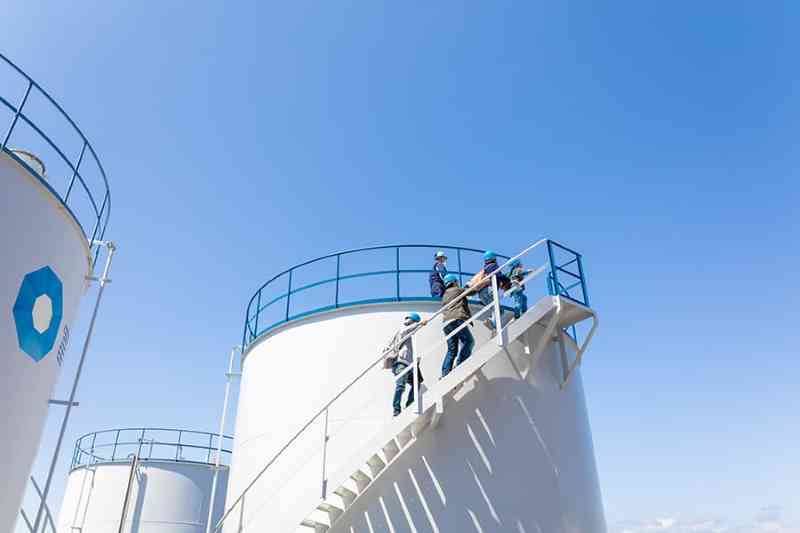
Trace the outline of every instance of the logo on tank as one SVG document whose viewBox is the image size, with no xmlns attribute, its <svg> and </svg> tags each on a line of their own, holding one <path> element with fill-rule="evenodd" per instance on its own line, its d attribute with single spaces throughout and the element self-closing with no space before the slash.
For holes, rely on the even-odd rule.
<svg viewBox="0 0 800 533">
<path fill-rule="evenodd" d="M 26 274 L 21 284 L 13 309 L 13 314 L 15 322 L 18 341 L 20 349 L 37 362 L 46 357 L 53 349 L 58 333 L 63 311 L 63 284 L 57 275 L 48 265 L 37 270 Z"/>
</svg>

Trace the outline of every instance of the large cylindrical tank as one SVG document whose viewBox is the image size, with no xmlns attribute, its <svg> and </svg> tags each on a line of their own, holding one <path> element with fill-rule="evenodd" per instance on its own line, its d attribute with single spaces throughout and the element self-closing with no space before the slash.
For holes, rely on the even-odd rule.
<svg viewBox="0 0 800 533">
<path fill-rule="evenodd" d="M 0 283 L 0 305 L 3 315 L 0 325 L 0 448 L 0 468 L 4 473 L 0 501 L 0 530 L 10 531 L 16 519 L 47 415 L 48 401 L 62 365 L 62 358 L 70 337 L 69 329 L 86 286 L 91 264 L 87 240 L 74 218 L 42 181 L 7 153 L 3 151 L 0 155 L 0 236 L 2 240 L 4 277 Z"/>
<path fill-rule="evenodd" d="M 349 506 L 330 532 L 377 531 L 535 531 L 604 533 L 605 523 L 580 373 L 575 372 L 564 388 L 565 361 L 558 342 L 543 337 L 545 323 L 537 323 L 488 362 L 445 403 L 441 422 L 385 468 L 381 461 L 365 467 L 364 446 L 374 446 L 376 456 L 388 463 L 382 448 L 392 437 L 370 444 L 392 421 L 392 396 L 396 380 L 390 372 L 374 368 L 359 376 L 376 358 L 409 313 L 415 311 L 428 318 L 440 308 L 439 302 L 422 297 L 405 299 L 397 297 L 317 309 L 292 316 L 249 337 L 242 361 L 242 380 L 237 414 L 234 451 L 223 532 L 295 531 L 304 519 L 308 528 L 331 522 L 314 509 L 333 517 Z M 416 335 L 414 341 L 426 387 L 436 387 L 444 355 L 442 320 L 438 317 Z M 354 487 L 333 510 L 320 502 L 324 493 L 328 502 L 338 486 L 327 484 L 341 472 L 354 472 L 359 465 L 368 475 L 372 466 L 383 470 L 365 492 Z M 496 344 L 487 327 L 479 323 L 472 328 L 477 348 Z M 546 291 L 540 285 L 528 291 L 531 304 L 550 301 Z M 544 348 L 534 362 L 529 356 L 540 344 Z M 325 410 L 325 405 L 351 383 L 350 387 Z M 355 502 L 345 501 L 356 492 L 361 492 Z M 248 323 L 257 318 L 248 311 Z"/>
<path fill-rule="evenodd" d="M 0 488 L 0 531 L 11 531 L 17 518 L 48 412 L 48 403 L 71 338 L 70 328 L 96 258 L 93 240 L 103 238 L 110 211 L 110 195 L 104 171 L 94 150 L 76 124 L 40 86 L 0 53 L 0 62 L 4 83 L 0 91 L 0 232 L 3 276 L 0 285 L 0 462 L 3 478 Z"/>
<path fill-rule="evenodd" d="M 213 504 L 210 500 L 214 481 L 217 435 L 192 431 L 143 428 L 129 428 L 95 433 L 82 437 L 76 445 L 73 461 L 57 523 L 59 532 L 106 533 L 122 531 L 129 533 L 205 533 L 209 512 L 209 505 L 213 505 L 212 520 L 218 520 L 222 513 L 228 478 L 228 459 L 230 452 L 230 437 L 225 437 Z M 140 456 L 137 465 L 132 464 L 134 453 Z M 124 516 L 124 524 L 120 530 L 120 523 Z"/>
</svg>

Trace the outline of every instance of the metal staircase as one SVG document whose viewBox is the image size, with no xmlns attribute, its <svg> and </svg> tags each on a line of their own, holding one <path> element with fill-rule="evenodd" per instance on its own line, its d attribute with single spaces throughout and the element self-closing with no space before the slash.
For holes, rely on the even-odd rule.
<svg viewBox="0 0 800 533">
<path fill-rule="evenodd" d="M 436 427 L 441 418 L 446 414 L 446 404 L 461 387 L 486 364 L 495 357 L 505 353 L 507 345 L 518 340 L 531 328 L 538 325 L 544 329 L 541 340 L 528 356 L 532 361 L 540 356 L 550 341 L 563 341 L 565 328 L 588 318 L 594 318 L 593 329 L 597 324 L 594 313 L 582 305 L 562 297 L 556 296 L 542 299 L 517 320 L 506 326 L 507 337 L 503 344 L 488 342 L 478 349 L 474 354 L 426 392 L 427 404 L 421 413 L 413 409 L 409 409 L 393 420 L 365 444 L 360 451 L 354 455 L 354 462 L 329 478 L 337 486 L 330 495 L 321 499 L 317 506 L 301 523 L 296 533 L 306 533 L 310 527 L 316 533 L 324 533 L 346 514 L 348 508 L 352 506 L 382 474 L 390 464 L 412 447 L 423 433 Z M 577 366 L 590 338 L 579 346 L 571 343 L 576 355 L 575 361 L 566 367 L 564 387 Z"/>
<path fill-rule="evenodd" d="M 470 320 L 431 347 L 426 348 L 404 372 L 413 372 L 416 401 L 402 412 L 366 438 L 358 449 L 353 451 L 346 462 L 333 473 L 325 472 L 324 459 L 320 495 L 315 503 L 310 503 L 308 514 L 299 521 L 296 533 L 325 533 L 348 513 L 348 509 L 364 494 L 389 466 L 411 448 L 422 434 L 436 427 L 446 412 L 446 403 L 454 400 L 453 395 L 473 376 L 495 357 L 508 352 L 508 347 L 515 342 L 527 342 L 526 333 L 536 325 L 544 330 L 534 345 L 524 351 L 531 360 L 536 360 L 551 342 L 557 341 L 561 347 L 564 372 L 561 387 L 565 387 L 581 362 L 582 356 L 593 336 L 598 324 L 597 317 L 591 309 L 566 295 L 557 294 L 542 298 L 517 319 L 506 323 L 502 317 L 496 273 L 503 271 L 502 267 L 491 276 L 493 301 L 475 313 Z M 456 335 L 461 328 L 479 324 L 490 315 L 494 316 L 498 328 L 495 336 L 475 349 L 471 356 L 442 379 L 425 389 L 416 380 L 419 364 L 425 353 L 437 353 L 450 336 Z M 316 421 L 325 418 L 326 430 L 323 445 L 323 458 L 328 444 L 327 421 L 328 411 L 333 403 L 369 372 L 375 369 L 382 358 L 373 363 L 345 387 L 295 434 L 266 464 L 254 477 L 224 514 L 213 531 L 221 531 L 226 521 L 242 503 L 245 495 L 282 454 Z M 580 344 L 564 330 L 591 317 L 592 325 L 584 340 Z M 550 254 L 551 273 L 553 264 L 550 241 L 542 239 L 508 261 L 523 257 L 546 243 Z M 526 283 L 548 269 L 546 263 L 525 278 L 522 283 Z M 566 345 L 575 355 L 571 363 L 566 360 Z M 241 523 L 235 531 L 246 531 Z M 431 319 L 444 312 L 440 309 Z"/>
</svg>

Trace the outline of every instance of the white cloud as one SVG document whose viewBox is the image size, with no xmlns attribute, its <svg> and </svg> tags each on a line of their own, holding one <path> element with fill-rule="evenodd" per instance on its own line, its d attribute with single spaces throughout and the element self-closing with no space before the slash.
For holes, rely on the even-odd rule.
<svg viewBox="0 0 800 533">
<path fill-rule="evenodd" d="M 640 521 L 625 521 L 610 525 L 608 533 L 800 533 L 800 528 L 784 523 L 783 514 L 781 506 L 771 505 L 761 509 L 750 523 L 740 524 L 732 524 L 726 521 L 718 519 L 710 519 L 688 520 L 674 517 Z"/>
</svg>

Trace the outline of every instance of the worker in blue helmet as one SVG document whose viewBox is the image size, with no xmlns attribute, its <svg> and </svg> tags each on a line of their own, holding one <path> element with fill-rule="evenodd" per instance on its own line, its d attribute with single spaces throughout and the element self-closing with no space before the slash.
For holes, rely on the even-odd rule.
<svg viewBox="0 0 800 533">
<path fill-rule="evenodd" d="M 442 315 L 444 324 L 443 331 L 447 340 L 447 351 L 442 366 L 442 378 L 448 375 L 455 365 L 459 365 L 470 357 L 475 341 L 468 324 L 472 316 L 467 299 L 472 290 L 460 288 L 459 277 L 453 274 L 448 274 L 444 279 L 445 289 L 442 304 L 444 311 Z"/>
<path fill-rule="evenodd" d="M 478 296 L 483 305 L 489 305 L 494 301 L 493 294 L 491 277 L 499 268 L 497 260 L 497 255 L 494 251 L 488 250 L 484 254 L 484 266 L 480 273 L 481 278 L 475 288 L 478 290 Z M 509 289 L 511 285 L 509 278 L 500 272 L 496 273 L 498 288 L 505 290 Z M 495 319 L 486 319 L 482 321 L 491 331 L 496 331 Z"/>
<path fill-rule="evenodd" d="M 528 304 L 527 297 L 525 293 L 525 279 L 532 271 L 525 269 L 523 264 L 518 258 L 509 263 L 509 278 L 511 282 L 511 288 L 505 293 L 511 296 L 514 303 L 514 318 L 517 319 L 527 311 Z"/>
<path fill-rule="evenodd" d="M 412 312 L 405 315 L 403 324 L 397 331 L 388 345 L 384 350 L 384 368 L 390 369 L 396 377 L 414 363 L 414 354 L 412 338 L 415 332 L 421 327 L 427 324 L 427 321 L 422 319 L 418 313 Z M 415 398 L 414 384 L 412 371 L 408 371 L 396 380 L 393 401 L 393 413 L 395 417 L 401 413 L 402 396 L 405 390 L 406 384 L 411 385 L 406 402 L 406 407 L 412 404 Z M 422 383 L 422 374 L 418 370 L 418 384 Z"/>
<path fill-rule="evenodd" d="M 434 263 L 429 275 L 430 292 L 432 297 L 442 298 L 444 291 L 444 277 L 448 274 L 447 265 L 447 257 L 444 252 L 445 251 L 440 250 L 435 253 L 434 259 Z"/>
</svg>

